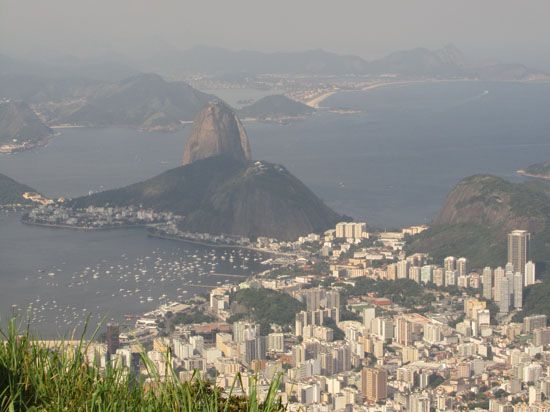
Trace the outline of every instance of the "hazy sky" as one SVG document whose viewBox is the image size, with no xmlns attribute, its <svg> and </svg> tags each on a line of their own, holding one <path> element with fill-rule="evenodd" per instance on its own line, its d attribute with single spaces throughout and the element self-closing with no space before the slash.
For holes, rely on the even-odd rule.
<svg viewBox="0 0 550 412">
<path fill-rule="evenodd" d="M 146 53 L 153 48 L 170 46 L 183 49 L 196 45 L 212 45 L 238 49 L 252 49 L 268 51 L 319 48 L 345 53 L 353 53 L 368 58 L 378 57 L 395 50 L 422 46 L 433 49 L 452 42 L 469 55 L 512 61 L 521 61 L 533 64 L 550 60 L 550 0 L 279 0 L 273 1 L 253 0 L 0 0 L 0 52 L 23 55 L 55 53 L 85 56 L 112 53 L 135 55 Z"/>
</svg>

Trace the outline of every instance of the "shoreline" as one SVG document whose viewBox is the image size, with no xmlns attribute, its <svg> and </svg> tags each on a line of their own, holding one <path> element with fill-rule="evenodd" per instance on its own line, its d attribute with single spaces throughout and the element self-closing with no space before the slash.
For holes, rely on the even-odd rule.
<svg viewBox="0 0 550 412">
<path fill-rule="evenodd" d="M 119 226 L 99 227 L 88 227 L 78 226 L 59 224 L 55 224 L 35 222 L 29 221 L 24 218 L 20 219 L 21 223 L 32 226 L 44 227 L 48 228 L 57 229 L 70 229 L 68 230 L 87 232 L 113 230 L 124 229 L 145 228 L 149 226 L 145 225 L 123 225 Z"/>
<path fill-rule="evenodd" d="M 550 180 L 550 176 L 546 175 L 535 174 L 529 173 L 524 170 L 519 170 L 515 172 L 517 173 L 517 174 L 524 177 L 528 177 L 540 179 L 545 180 Z"/>
<path fill-rule="evenodd" d="M 202 246 L 215 248 L 219 248 L 240 249 L 248 250 L 260 253 L 270 254 L 279 256 L 290 257 L 296 257 L 296 254 L 293 254 L 285 252 L 279 252 L 261 249 L 248 246 L 238 245 L 227 245 L 219 244 L 211 242 L 196 240 L 174 236 L 160 234 L 151 232 L 152 231 L 147 230 L 147 234 L 149 237 L 180 242 L 192 244 Z"/>
<path fill-rule="evenodd" d="M 390 86 L 405 86 L 417 84 L 442 83 L 477 82 L 485 82 L 485 80 L 477 79 L 420 79 L 418 80 L 412 80 L 382 81 L 376 82 L 358 89 L 337 89 L 323 94 L 306 102 L 308 106 L 318 109 L 329 109 L 326 107 L 320 106 L 324 100 L 335 94 L 342 92 L 362 92 Z M 550 83 L 550 81 L 546 80 L 487 80 L 487 82 L 508 83 L 518 83 L 522 84 L 539 83 Z"/>
<path fill-rule="evenodd" d="M 68 229 L 68 230 L 85 232 L 104 231 L 126 229 L 145 229 L 146 236 L 154 238 L 182 242 L 207 247 L 215 248 L 238 249 L 248 250 L 253 252 L 269 254 L 284 257 L 295 257 L 298 255 L 287 252 L 280 252 L 264 249 L 256 248 L 251 246 L 224 244 L 220 244 L 212 242 L 197 240 L 175 236 L 165 235 L 153 232 L 154 227 L 147 225 L 127 225 L 104 227 L 87 227 L 58 224 L 32 222 L 22 218 L 20 222 L 27 225 L 56 229 Z"/>
</svg>

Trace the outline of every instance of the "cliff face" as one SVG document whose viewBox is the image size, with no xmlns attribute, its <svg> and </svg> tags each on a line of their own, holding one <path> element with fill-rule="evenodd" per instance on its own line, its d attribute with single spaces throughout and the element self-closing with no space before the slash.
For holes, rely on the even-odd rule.
<svg viewBox="0 0 550 412">
<path fill-rule="evenodd" d="M 149 180 L 120 189 L 104 192 L 73 200 L 70 204 L 75 207 L 112 205 L 123 206 L 140 204 L 147 208 L 173 212 L 183 216 L 182 229 L 207 233 L 221 233 L 251 237 L 266 236 L 286 240 L 294 240 L 301 235 L 325 230 L 335 225 L 341 218 L 328 207 L 300 181 L 289 173 L 284 167 L 264 162 L 251 162 L 245 163 L 227 156 L 219 156 L 195 161 L 191 164 L 170 170 Z"/>
<path fill-rule="evenodd" d="M 509 232 L 516 229 L 525 229 L 533 234 L 533 259 L 548 260 L 550 255 L 550 185 L 540 182 L 513 183 L 494 176 L 477 175 L 462 180 L 449 194 L 441 210 L 429 230 L 416 237 L 410 247 L 411 251 L 420 251 L 429 252 L 437 261 L 449 255 L 468 257 L 474 266 L 504 265 L 506 257 L 506 237 Z"/>
<path fill-rule="evenodd" d="M 251 160 L 251 151 L 248 137 L 240 121 L 235 115 L 229 106 L 220 101 L 210 103 L 202 109 L 194 121 L 193 128 L 184 148 L 183 165 L 190 164 L 198 160 L 221 155 L 232 158 L 241 162 L 245 162 Z"/>
</svg>

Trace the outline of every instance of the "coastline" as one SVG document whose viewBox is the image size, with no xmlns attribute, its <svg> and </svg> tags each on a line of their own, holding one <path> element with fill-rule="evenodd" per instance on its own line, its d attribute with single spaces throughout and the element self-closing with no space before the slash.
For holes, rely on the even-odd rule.
<svg viewBox="0 0 550 412">
<path fill-rule="evenodd" d="M 209 247 L 218 248 L 241 249 L 248 250 L 260 253 L 270 254 L 278 256 L 290 257 L 294 257 L 297 255 L 291 253 L 283 252 L 279 252 L 246 246 L 240 245 L 226 245 L 203 241 L 196 240 L 174 236 L 160 234 L 147 230 L 147 235 L 150 237 L 181 242 L 202 246 Z"/>
<path fill-rule="evenodd" d="M 89 227 L 69 225 L 32 222 L 23 218 L 19 220 L 23 223 L 23 224 L 42 227 L 57 229 L 67 229 L 75 231 L 91 232 L 94 231 L 102 231 L 113 230 L 124 229 L 145 228 L 149 226 L 145 225 L 123 225 L 119 226 L 97 227 Z"/>
<path fill-rule="evenodd" d="M 356 89 L 337 89 L 323 94 L 306 102 L 308 106 L 318 109 L 327 108 L 320 105 L 325 100 L 331 96 L 340 92 L 350 92 L 367 91 L 390 86 L 404 86 L 418 84 L 440 83 L 477 82 L 482 82 L 485 80 L 477 79 L 420 79 L 416 80 L 407 80 L 383 81 L 373 82 L 372 84 Z M 495 80 L 496 82 L 503 83 L 518 83 L 522 84 L 537 83 L 549 83 L 550 81 L 544 80 Z"/>
<path fill-rule="evenodd" d="M 546 175 L 534 174 L 526 172 L 528 171 L 523 170 L 520 170 L 516 171 L 517 174 L 524 177 L 528 177 L 540 179 L 545 180 L 550 180 L 550 176 Z"/>
</svg>

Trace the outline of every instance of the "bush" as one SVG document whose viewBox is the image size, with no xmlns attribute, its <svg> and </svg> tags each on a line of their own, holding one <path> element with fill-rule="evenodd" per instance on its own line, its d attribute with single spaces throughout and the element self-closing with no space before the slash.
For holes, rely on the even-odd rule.
<svg viewBox="0 0 550 412">
<path fill-rule="evenodd" d="M 258 400 L 256 388 L 253 384 L 247 396 L 238 396 L 213 386 L 197 374 L 190 381 L 180 382 L 177 378 L 175 371 L 169 368 L 165 378 L 161 378 L 151 363 L 142 355 L 142 360 L 147 368 L 147 380 L 136 379 L 123 368 L 107 368 L 103 371 L 86 362 L 84 355 L 88 344 L 82 340 L 74 352 L 69 350 L 62 344 L 55 348 L 48 348 L 31 338 L 28 331 L 23 335 L 18 335 L 14 320 L 9 325 L 7 333 L 0 331 L 5 340 L 0 345 L 0 411 L 16 411 L 20 410 L 41 411 L 177 411 L 189 412 L 246 411 L 282 412 L 285 408 L 276 394 L 279 383 L 278 379 L 273 380 L 266 398 L 262 401 Z"/>
</svg>

